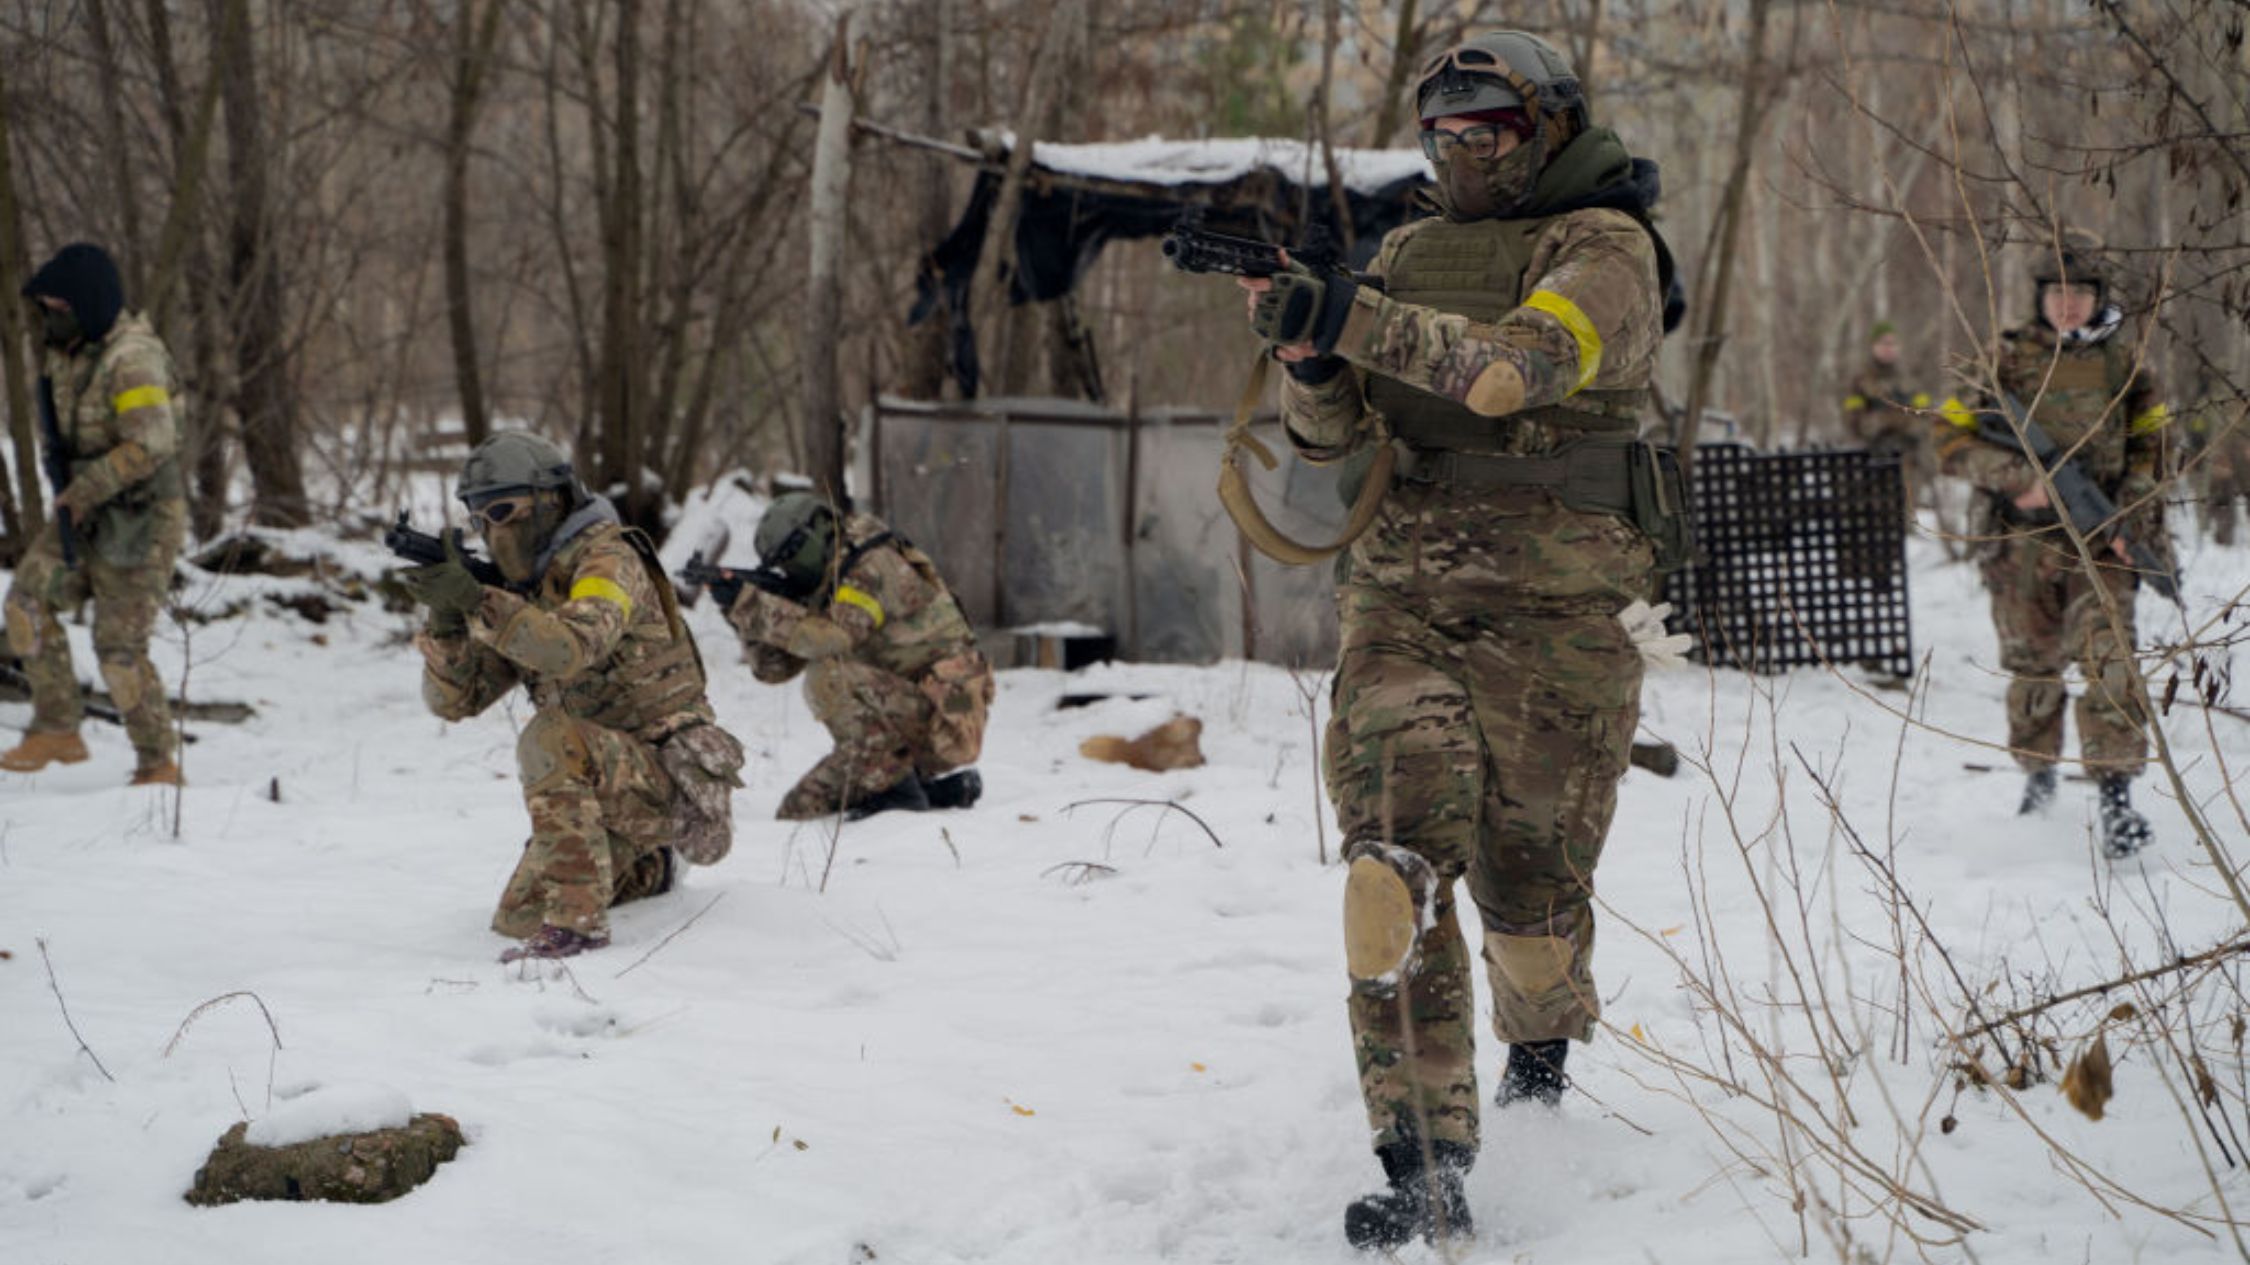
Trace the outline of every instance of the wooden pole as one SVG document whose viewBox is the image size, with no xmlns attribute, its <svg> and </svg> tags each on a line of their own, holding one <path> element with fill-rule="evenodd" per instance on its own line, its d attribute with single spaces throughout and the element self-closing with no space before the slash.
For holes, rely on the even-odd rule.
<svg viewBox="0 0 2250 1265">
<path fill-rule="evenodd" d="M 801 359 L 803 366 L 803 418 L 807 474 L 821 494 L 848 508 L 844 475 L 844 450 L 838 386 L 838 345 L 841 336 L 842 258 L 847 229 L 852 101 L 849 30 L 854 8 L 848 5 L 839 16 L 822 92 L 820 120 L 816 135 L 808 214 L 810 253 L 806 314 Z"/>
</svg>

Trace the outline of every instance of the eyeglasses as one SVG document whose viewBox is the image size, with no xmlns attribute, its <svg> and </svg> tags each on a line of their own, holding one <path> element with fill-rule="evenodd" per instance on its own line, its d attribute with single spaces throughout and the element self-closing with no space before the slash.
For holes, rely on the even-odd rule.
<svg viewBox="0 0 2250 1265">
<path fill-rule="evenodd" d="M 1470 127 L 1457 133 L 1436 129 L 1423 130 L 1420 134 L 1421 144 L 1426 157 L 1433 162 L 1441 162 L 1454 149 L 1465 149 L 1472 158 L 1483 160 L 1494 158 L 1499 151 L 1501 132 L 1513 130 L 1488 124 Z"/>
</svg>

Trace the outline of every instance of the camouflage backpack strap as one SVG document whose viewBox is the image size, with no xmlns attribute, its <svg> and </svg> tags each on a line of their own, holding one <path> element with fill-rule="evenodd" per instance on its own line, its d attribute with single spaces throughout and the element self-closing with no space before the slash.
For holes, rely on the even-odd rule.
<svg viewBox="0 0 2250 1265">
<path fill-rule="evenodd" d="M 651 583 L 657 592 L 675 646 L 684 645 L 694 666 L 696 681 L 699 689 L 708 686 L 708 673 L 700 655 L 700 649 L 685 623 L 671 579 L 661 564 L 653 541 L 639 528 L 625 527 L 621 534 L 642 562 Z"/>
<path fill-rule="evenodd" d="M 1324 561 L 1350 545 L 1371 526 L 1389 489 L 1398 457 L 1378 416 L 1375 454 L 1339 537 L 1326 545 L 1308 545 L 1280 533 L 1258 505 L 1236 457 L 1248 450 L 1267 471 L 1277 467 L 1277 459 L 1269 448 L 1249 432 L 1250 420 L 1263 395 L 1270 362 L 1267 350 L 1260 349 L 1231 425 L 1225 433 L 1217 490 L 1223 507 L 1242 533 L 1260 552 L 1286 565 L 1312 565 Z"/>
</svg>

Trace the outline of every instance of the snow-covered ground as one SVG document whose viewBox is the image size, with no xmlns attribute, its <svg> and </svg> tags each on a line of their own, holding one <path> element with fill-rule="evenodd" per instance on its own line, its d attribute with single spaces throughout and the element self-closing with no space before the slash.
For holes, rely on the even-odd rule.
<svg viewBox="0 0 2250 1265">
<path fill-rule="evenodd" d="M 486 919 L 526 831 L 511 754 L 522 701 L 453 727 L 422 711 L 407 618 L 363 603 L 317 626 L 256 597 L 289 581 L 200 579 L 253 609 L 158 647 L 168 679 L 189 659 L 193 695 L 253 702 L 251 723 L 196 725 L 184 802 L 123 786 L 131 757 L 119 730 L 90 724 L 94 761 L 0 786 L 0 1261 L 62 1265 L 394 1259 L 451 1262 L 1348 1262 L 1339 1210 L 1375 1182 L 1346 1034 L 1334 831 L 1314 784 L 1310 682 L 1259 665 L 1004 673 L 976 809 L 818 829 L 772 822 L 779 795 L 826 747 L 796 691 L 756 686 L 708 603 L 690 616 L 716 672 L 715 704 L 752 753 L 734 853 L 672 894 L 616 912 L 613 947 L 556 968 L 502 968 Z M 1814 1257 L 1909 1261 L 1915 1254 L 1764 1108 L 1663 1071 L 1656 1050 L 1716 1066 L 1716 1027 L 1669 954 L 1706 973 L 1716 944 L 1751 1031 L 1859 1113 L 1850 1137 L 1881 1166 L 1902 1154 L 1884 1095 L 1920 1135 L 1923 1162 L 1901 1168 L 1921 1196 L 1974 1221 L 1977 1262 L 2220 1260 L 2232 1245 L 2114 1194 L 2097 1200 L 2033 1128 L 2148 1204 L 2218 1215 L 2210 1180 L 2154 1058 L 2118 1040 L 2117 1098 L 2097 1124 L 2041 1084 L 2015 1100 L 1955 1091 L 1925 1018 L 1898 1035 L 1891 921 L 1821 805 L 1817 769 L 1871 848 L 1888 854 L 1961 974 L 1979 988 L 2002 966 L 2071 986 L 2113 974 L 2119 951 L 2089 902 L 2104 894 L 2141 961 L 2158 961 L 2151 910 L 2189 951 L 2239 927 L 2172 802 L 2143 782 L 2160 846 L 2114 870 L 2090 854 L 2090 788 L 2068 782 L 2051 818 L 2018 820 L 2016 776 L 1963 770 L 2005 758 L 1894 718 L 1908 696 L 1813 672 L 1765 680 L 1695 669 L 1651 681 L 1645 729 L 1715 761 L 1717 776 L 1630 774 L 1599 878 L 1607 911 L 1597 963 L 1612 1031 L 1573 1057 L 1584 1091 L 1557 1116 L 1492 1113 L 1470 1196 L 1483 1234 L 1461 1260 L 1666 1263 Z M 352 1110 L 449 1112 L 472 1142 L 430 1185 L 391 1205 L 187 1205 L 179 1198 L 209 1146 L 235 1120 L 319 1115 L 318 1090 Z M 2002 685 L 1974 576 L 1916 542 L 1916 631 L 1933 652 L 1926 718 L 1938 730 L 1997 740 Z M 1203 718 L 1207 767 L 1155 775 L 1080 759 L 1081 738 L 1138 732 L 1179 709 Z M 1800 995 L 1790 962 L 1816 968 L 1843 1027 L 1816 1049 L 1803 1016 L 1763 1004 Z M 2204 611 L 2250 576 L 2250 559 L 2205 553 L 2192 586 Z M 2221 778 L 2197 711 L 2169 721 L 2206 792 Z M 1797 953 L 1779 953 L 1754 889 L 1779 893 Z M 2250 761 L 2250 725 L 2218 719 L 2225 758 Z M 2239 1208 L 2250 1187 L 2213 1154 L 2225 1198 Z M 1064 692 L 1119 696 L 1058 710 Z M 1175 800 L 1188 813 L 1098 800 Z"/>
</svg>

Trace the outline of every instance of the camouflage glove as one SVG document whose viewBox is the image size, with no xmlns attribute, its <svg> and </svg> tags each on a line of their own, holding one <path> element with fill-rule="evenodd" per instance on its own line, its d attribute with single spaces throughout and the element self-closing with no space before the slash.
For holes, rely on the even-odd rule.
<svg viewBox="0 0 2250 1265">
<path fill-rule="evenodd" d="M 466 632 L 468 616 L 481 605 L 484 589 L 463 564 L 455 541 L 449 534 L 445 539 L 446 561 L 410 568 L 401 573 L 400 581 L 415 601 L 430 609 L 428 631 L 439 636 L 457 636 Z"/>
<path fill-rule="evenodd" d="M 1358 285 L 1349 275 L 1340 271 L 1321 275 L 1293 261 L 1286 270 L 1272 275 L 1269 288 L 1260 293 L 1250 319 L 1251 329 L 1268 342 L 1282 347 L 1308 343 L 1323 356 L 1332 354 L 1351 310 Z"/>
</svg>

